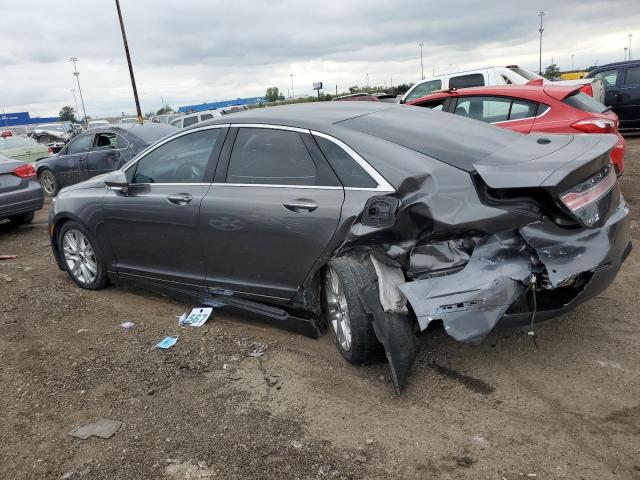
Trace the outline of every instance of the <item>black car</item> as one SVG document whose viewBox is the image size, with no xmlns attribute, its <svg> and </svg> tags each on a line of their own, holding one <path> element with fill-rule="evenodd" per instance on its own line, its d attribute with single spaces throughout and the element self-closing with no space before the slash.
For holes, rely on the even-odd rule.
<svg viewBox="0 0 640 480">
<path fill-rule="evenodd" d="M 43 207 L 44 198 L 42 189 L 37 180 L 35 170 L 32 164 L 10 158 L 0 153 L 0 220 L 7 219 L 17 224 L 28 223 L 33 220 L 35 212 Z"/>
<path fill-rule="evenodd" d="M 631 249 L 628 211 L 609 156 L 618 139 L 615 135 L 523 135 L 470 119 L 422 108 L 378 102 L 327 102 L 252 110 L 181 130 L 150 148 L 121 169 L 63 190 L 50 209 L 49 234 L 57 263 L 81 288 L 100 289 L 110 283 L 133 282 L 181 296 L 190 295 L 202 303 L 260 314 L 284 325 L 301 327 L 315 337 L 327 327 L 333 332 L 339 352 L 351 363 L 363 364 L 386 352 L 396 392 L 403 386 L 416 352 L 415 333 L 441 321 L 449 335 L 463 342 L 479 342 L 497 325 L 523 325 L 557 316 L 592 298 L 610 285 Z"/>
<path fill-rule="evenodd" d="M 149 123 L 144 125 L 118 126 L 92 128 L 74 138 L 56 155 L 37 162 L 36 166 L 37 174 L 46 195 L 55 196 L 61 188 L 81 182 L 95 176 L 114 170 L 125 164 L 143 150 L 157 141 L 171 133 L 176 133 L 174 129 L 165 124 Z"/>
<path fill-rule="evenodd" d="M 611 108 L 619 117 L 619 128 L 621 131 L 640 130 L 640 60 L 633 60 L 631 61 L 613 63 L 597 67 L 588 74 L 586 78 L 599 78 L 603 80 L 605 91 L 605 105 Z"/>
</svg>

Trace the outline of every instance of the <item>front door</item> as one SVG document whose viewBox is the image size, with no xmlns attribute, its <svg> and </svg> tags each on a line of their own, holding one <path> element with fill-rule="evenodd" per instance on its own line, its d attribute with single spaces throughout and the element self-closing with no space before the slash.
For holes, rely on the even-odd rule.
<svg viewBox="0 0 640 480">
<path fill-rule="evenodd" d="M 203 199 L 200 218 L 202 245 L 207 284 L 211 290 L 224 289 L 263 300 L 284 301 L 291 299 L 329 243 L 335 232 L 340 218 L 344 195 L 343 187 L 318 150 L 309 134 L 293 129 L 243 127 L 238 129 L 233 148 L 222 157 L 216 175 L 216 181 Z M 232 131 L 229 136 L 229 143 L 237 131 Z"/>
<path fill-rule="evenodd" d="M 127 169 L 126 174 L 130 183 L 127 194 L 110 190 L 104 197 L 105 226 L 116 260 L 116 268 L 120 276 L 141 277 L 171 284 L 204 288 L 204 271 L 199 233 L 200 203 L 210 187 L 214 166 L 226 129 L 213 128 L 206 130 L 191 132 L 172 138 L 150 151 Z"/>
<path fill-rule="evenodd" d="M 640 66 L 635 66 L 628 66 L 623 69 L 618 96 L 618 114 L 621 128 L 640 128 Z"/>
<path fill-rule="evenodd" d="M 604 86 L 605 94 L 604 105 L 611 107 L 614 112 L 619 116 L 619 110 L 618 105 L 619 101 L 618 94 L 618 87 L 620 68 L 612 68 L 612 69 L 599 72 L 594 77 L 602 80 Z"/>
<path fill-rule="evenodd" d="M 61 151 L 58 158 L 55 163 L 56 175 L 60 188 L 78 183 L 88 179 L 87 164 L 88 155 L 91 149 L 92 142 L 94 134 L 85 134 L 74 139 Z"/>
</svg>

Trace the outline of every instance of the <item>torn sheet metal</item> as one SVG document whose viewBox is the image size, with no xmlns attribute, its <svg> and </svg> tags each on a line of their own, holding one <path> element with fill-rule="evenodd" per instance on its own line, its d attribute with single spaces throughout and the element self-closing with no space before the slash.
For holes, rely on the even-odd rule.
<svg viewBox="0 0 640 480">
<path fill-rule="evenodd" d="M 529 245 L 534 248 L 540 260 L 546 267 L 549 279 L 553 288 L 560 286 L 564 281 L 580 273 L 606 268 L 615 263 L 620 263 L 620 254 L 626 247 L 630 239 L 629 234 L 629 210 L 622 198 L 621 203 L 615 213 L 610 217 L 602 228 L 592 229 L 565 229 L 558 226 L 549 221 L 532 223 L 519 229 L 520 234 Z"/>
<path fill-rule="evenodd" d="M 399 289 L 398 286 L 405 283 L 405 278 L 401 268 L 398 266 L 392 266 L 382 258 L 378 259 L 373 255 L 369 255 L 378 279 L 378 287 L 380 302 L 385 312 L 394 313 L 407 314 L 406 298 Z"/>
<path fill-rule="evenodd" d="M 533 266 L 529 250 L 519 236 L 514 232 L 511 236 L 499 235 L 491 235 L 481 240 L 473 252 L 468 263 L 461 271 L 449 275 L 413 281 L 402 284 L 399 288 L 404 293 L 416 314 L 421 330 L 426 329 L 431 320 L 441 320 L 448 334 L 460 341 L 475 342 L 479 341 L 491 331 L 505 312 L 524 292 L 533 272 Z"/>
<path fill-rule="evenodd" d="M 475 244 L 471 239 L 457 239 L 455 240 L 445 240 L 440 242 L 418 243 L 413 247 L 409 259 L 409 266 L 406 274 L 412 278 L 419 278 L 425 275 L 433 276 L 443 273 L 452 269 L 461 269 L 469 260 L 470 254 Z"/>
</svg>

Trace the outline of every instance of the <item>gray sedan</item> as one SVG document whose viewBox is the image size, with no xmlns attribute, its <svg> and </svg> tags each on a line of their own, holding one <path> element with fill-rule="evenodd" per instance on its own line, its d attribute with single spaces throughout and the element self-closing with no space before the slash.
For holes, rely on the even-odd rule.
<svg viewBox="0 0 640 480">
<path fill-rule="evenodd" d="M 455 339 L 476 344 L 497 325 L 527 325 L 556 316 L 595 296 L 611 283 L 631 248 L 628 211 L 609 157 L 616 136 L 522 135 L 471 120 L 424 109 L 377 102 L 330 102 L 252 110 L 180 131 L 149 148 L 118 170 L 61 190 L 50 212 L 50 230 L 53 252 L 59 265 L 81 288 L 100 289 L 110 283 L 131 282 L 221 307 L 238 309 L 302 331 L 314 337 L 329 329 L 342 356 L 351 363 L 362 364 L 386 355 L 396 393 L 404 386 L 416 352 L 416 333 L 438 322 Z"/>
<path fill-rule="evenodd" d="M 28 223 L 33 220 L 35 212 L 42 208 L 44 199 L 43 191 L 37 180 L 35 168 L 30 164 L 19 160 L 12 159 L 0 153 L 0 220 L 7 219 L 15 223 Z"/>
</svg>

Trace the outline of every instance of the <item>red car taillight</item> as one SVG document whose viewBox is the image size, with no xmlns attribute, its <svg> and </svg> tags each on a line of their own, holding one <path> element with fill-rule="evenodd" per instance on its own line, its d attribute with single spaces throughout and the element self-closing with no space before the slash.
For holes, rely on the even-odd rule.
<svg viewBox="0 0 640 480">
<path fill-rule="evenodd" d="M 612 120 L 600 118 L 587 118 L 575 122 L 571 124 L 571 127 L 586 133 L 616 133 L 616 122 Z"/>
<path fill-rule="evenodd" d="M 582 92 L 592 97 L 593 97 L 593 89 L 591 84 L 586 84 L 579 88 L 579 90 Z"/>
<path fill-rule="evenodd" d="M 6 131 L 2 131 L 0 135 L 3 138 L 5 138 L 13 136 L 13 132 L 9 130 L 4 130 Z"/>
<path fill-rule="evenodd" d="M 36 177 L 36 171 L 31 164 L 26 164 L 16 168 L 11 172 L 15 175 L 21 178 L 26 179 Z"/>
<path fill-rule="evenodd" d="M 608 167 L 606 171 L 595 176 L 589 181 L 584 183 L 579 186 L 582 190 L 577 189 L 566 192 L 560 196 L 563 203 L 574 213 L 592 203 L 597 201 L 610 191 L 617 181 L 615 173 L 613 168 Z M 589 185 L 586 189 L 584 185 Z"/>
</svg>

